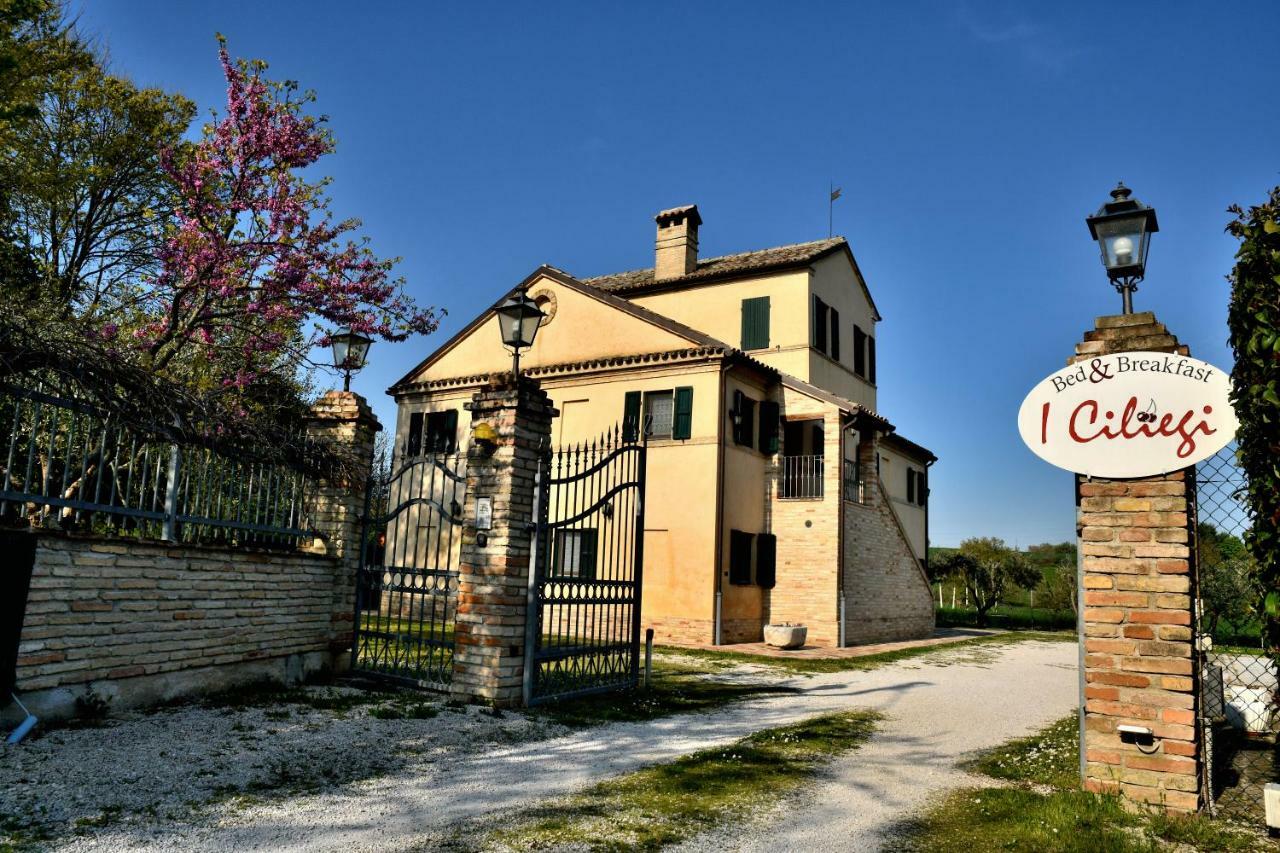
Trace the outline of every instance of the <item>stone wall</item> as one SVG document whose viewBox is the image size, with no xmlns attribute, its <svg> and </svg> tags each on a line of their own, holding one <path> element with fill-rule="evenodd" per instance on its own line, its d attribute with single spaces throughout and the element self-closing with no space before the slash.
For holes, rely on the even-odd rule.
<svg viewBox="0 0 1280 853">
<path fill-rule="evenodd" d="M 71 715 L 78 699 L 91 693 L 111 701 L 111 709 L 140 706 L 262 679 L 296 680 L 345 658 L 351 613 L 334 613 L 335 585 L 340 580 L 339 561 L 328 556 L 75 537 L 58 534 L 31 533 L 37 538 L 35 563 L 19 653 L 16 690 L 38 716 L 56 718 Z"/>
<path fill-rule="evenodd" d="M 1192 603 L 1195 594 L 1188 509 L 1196 494 L 1193 473 L 1187 470 L 1156 477 L 1122 480 L 1077 478 L 1078 525 L 1083 565 L 1085 670 L 1085 788 L 1114 793 L 1177 811 L 1194 811 L 1199 805 L 1200 746 L 1196 726 L 1199 684 L 1192 644 Z M 1073 363 L 1104 353 L 1142 350 L 1187 354 L 1187 350 L 1149 313 L 1102 317 L 1077 348 Z M 1117 727 L 1125 724 L 1149 728 L 1154 736 L 1149 744 L 1122 740 Z"/>
<path fill-rule="evenodd" d="M 889 497 L 876 474 L 877 443 L 863 440 L 858 449 L 866 489 L 863 503 L 843 502 L 843 585 L 845 601 L 845 642 L 850 645 L 914 639 L 929 636 L 935 628 L 935 611 L 928 581 L 893 510 Z"/>
</svg>

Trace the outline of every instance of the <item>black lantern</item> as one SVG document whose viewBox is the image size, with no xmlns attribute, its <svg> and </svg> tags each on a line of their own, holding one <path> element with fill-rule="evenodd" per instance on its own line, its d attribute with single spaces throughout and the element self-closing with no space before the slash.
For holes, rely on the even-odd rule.
<svg viewBox="0 0 1280 853">
<path fill-rule="evenodd" d="M 497 307 L 496 312 L 499 322 L 501 337 L 504 344 L 513 349 L 513 375 L 518 378 L 520 351 L 532 346 L 539 328 L 545 316 L 534 300 L 530 299 L 525 290 L 521 290 Z"/>
<path fill-rule="evenodd" d="M 344 391 L 349 391 L 351 374 L 360 370 L 365 366 L 368 351 L 372 342 L 372 338 L 348 328 L 330 336 L 334 367 L 344 372 Z"/>
<path fill-rule="evenodd" d="M 1150 235 L 1159 230 L 1155 210 L 1131 197 L 1131 190 L 1120 183 L 1111 192 L 1112 201 L 1103 204 L 1095 214 L 1086 219 L 1092 237 L 1099 244 L 1102 262 L 1112 283 L 1122 295 L 1124 314 L 1132 313 L 1132 294 L 1137 288 L 1137 283 L 1144 278 Z"/>
</svg>

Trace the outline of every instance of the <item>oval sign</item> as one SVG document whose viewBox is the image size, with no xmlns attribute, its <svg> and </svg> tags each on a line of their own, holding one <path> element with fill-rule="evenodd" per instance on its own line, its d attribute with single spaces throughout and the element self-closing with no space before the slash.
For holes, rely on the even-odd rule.
<svg viewBox="0 0 1280 853">
<path fill-rule="evenodd" d="M 1157 475 L 1188 467 L 1215 454 L 1233 439 L 1239 425 L 1229 399 L 1230 376 L 1213 365 L 1185 356 L 1151 352 L 1130 352 L 1094 357 L 1060 370 L 1036 385 L 1023 401 L 1017 418 L 1022 439 L 1036 455 L 1058 467 L 1084 475 L 1113 478 L 1130 478 Z"/>
</svg>

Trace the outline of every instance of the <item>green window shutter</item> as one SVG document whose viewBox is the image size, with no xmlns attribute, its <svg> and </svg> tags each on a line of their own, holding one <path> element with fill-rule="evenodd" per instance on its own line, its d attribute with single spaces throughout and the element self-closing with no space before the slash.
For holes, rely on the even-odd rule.
<svg viewBox="0 0 1280 853">
<path fill-rule="evenodd" d="M 597 552 L 598 548 L 598 530 L 593 528 L 580 530 L 579 578 L 588 579 L 596 579 Z"/>
<path fill-rule="evenodd" d="M 693 388 L 688 386 L 676 388 L 674 392 L 674 417 L 672 433 L 672 439 L 689 439 L 691 435 L 691 429 L 693 406 Z"/>
<path fill-rule="evenodd" d="M 916 470 L 908 468 L 906 472 L 907 477 L 906 484 L 906 499 L 908 503 L 915 503 L 916 485 Z"/>
<path fill-rule="evenodd" d="M 742 300 L 742 333 L 741 348 L 745 350 L 767 348 L 769 344 L 770 320 L 770 303 L 769 296 L 761 297 Z"/>
<path fill-rule="evenodd" d="M 813 298 L 813 311 L 812 326 L 813 338 L 812 343 L 813 347 L 824 353 L 827 353 L 828 307 L 816 294 Z"/>
<path fill-rule="evenodd" d="M 630 391 L 625 394 L 623 422 L 623 440 L 630 442 L 638 441 L 641 410 L 641 391 Z"/>
<path fill-rule="evenodd" d="M 736 530 L 730 530 L 729 580 L 732 585 L 751 585 L 751 554 L 752 534 Z"/>
<path fill-rule="evenodd" d="M 444 421 L 444 451 L 447 453 L 455 453 L 457 445 L 458 411 L 455 409 L 450 409 L 445 412 Z"/>
<path fill-rule="evenodd" d="M 772 534 L 761 534 L 757 536 L 756 547 L 756 583 L 764 589 L 772 589 L 776 584 L 776 537 Z"/>
<path fill-rule="evenodd" d="M 856 375 L 866 377 L 866 343 L 867 337 L 864 331 L 856 323 L 853 328 L 854 330 L 853 342 L 854 352 L 854 371 Z"/>
<path fill-rule="evenodd" d="M 868 352 L 867 356 L 868 368 L 868 379 L 870 383 L 876 384 L 876 342 L 874 337 L 868 336 L 867 340 Z"/>
<path fill-rule="evenodd" d="M 839 314 L 838 309 L 830 308 L 830 357 L 838 361 L 840 357 Z"/>
<path fill-rule="evenodd" d="M 761 452 L 768 454 L 778 453 L 779 448 L 780 408 L 778 403 L 770 401 L 763 401 L 760 405 L 760 436 L 759 448 Z"/>
</svg>

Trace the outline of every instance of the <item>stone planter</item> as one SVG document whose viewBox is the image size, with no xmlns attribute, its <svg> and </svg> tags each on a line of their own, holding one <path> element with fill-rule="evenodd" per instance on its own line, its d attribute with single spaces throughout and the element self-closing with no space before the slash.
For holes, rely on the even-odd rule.
<svg viewBox="0 0 1280 853">
<path fill-rule="evenodd" d="M 768 645 L 783 649 L 797 649 L 803 646 L 807 638 L 807 626 L 801 625 L 779 624 L 777 625 L 765 625 L 763 630 L 764 640 Z"/>
</svg>

